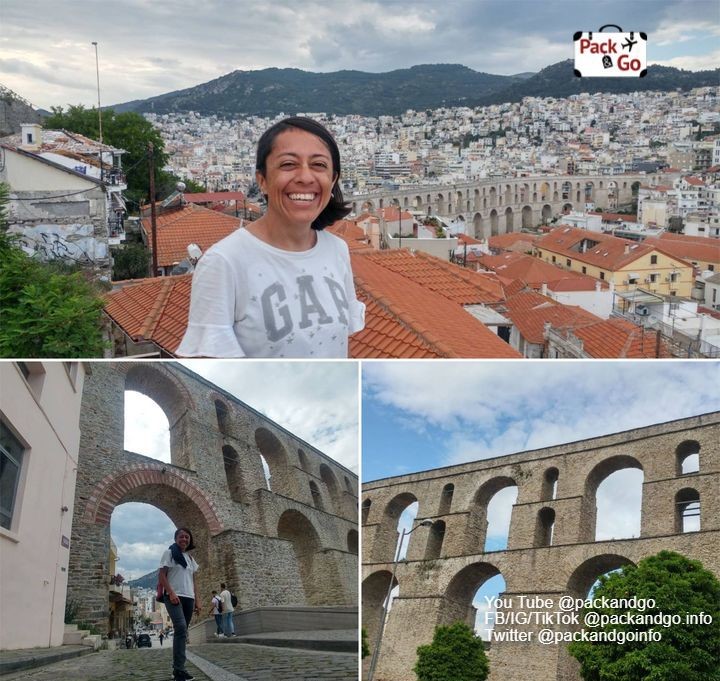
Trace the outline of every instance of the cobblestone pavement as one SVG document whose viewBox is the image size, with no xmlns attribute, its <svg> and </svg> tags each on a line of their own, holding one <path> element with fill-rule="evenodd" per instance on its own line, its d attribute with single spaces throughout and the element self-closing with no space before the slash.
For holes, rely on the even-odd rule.
<svg viewBox="0 0 720 681">
<path fill-rule="evenodd" d="M 317 652 L 239 644 L 227 645 L 201 644 L 188 647 L 188 669 L 198 681 L 356 681 L 358 677 L 357 655 L 351 654 Z M 172 655 L 171 647 L 103 651 L 33 669 L 19 671 L 3 675 L 3 681 L 171 681 Z M 192 662 L 199 657 L 198 664 L 204 668 L 205 674 Z M 212 665 L 202 664 L 204 659 Z"/>
</svg>

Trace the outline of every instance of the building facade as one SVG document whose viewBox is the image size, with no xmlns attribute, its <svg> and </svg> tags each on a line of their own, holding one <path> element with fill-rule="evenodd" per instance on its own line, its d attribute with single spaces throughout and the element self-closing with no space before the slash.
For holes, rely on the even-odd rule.
<svg viewBox="0 0 720 681">
<path fill-rule="evenodd" d="M 60 646 L 63 641 L 70 540 L 80 433 L 79 427 L 82 391 L 87 367 L 79 362 L 0 362 L 0 454 L 2 461 L 0 472 L 1 499 L 0 550 L 0 650 Z"/>
</svg>

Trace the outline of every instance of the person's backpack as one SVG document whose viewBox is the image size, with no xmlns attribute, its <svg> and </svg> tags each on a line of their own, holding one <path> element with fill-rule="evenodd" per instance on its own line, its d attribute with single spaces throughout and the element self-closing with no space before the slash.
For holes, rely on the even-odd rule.
<svg viewBox="0 0 720 681">
<path fill-rule="evenodd" d="M 216 605 L 217 611 L 221 614 L 223 610 L 222 599 L 217 596 L 216 595 L 213 599 Z"/>
<path fill-rule="evenodd" d="M 238 600 L 236 596 L 237 595 L 231 594 L 231 603 L 233 608 L 237 607 L 238 603 Z"/>
</svg>

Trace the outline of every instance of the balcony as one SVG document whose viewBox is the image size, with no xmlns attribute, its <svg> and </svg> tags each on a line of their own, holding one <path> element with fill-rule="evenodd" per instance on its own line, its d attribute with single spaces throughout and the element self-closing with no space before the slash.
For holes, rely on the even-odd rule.
<svg viewBox="0 0 720 681">
<path fill-rule="evenodd" d="M 111 169 L 104 173 L 104 180 L 108 185 L 113 186 L 120 186 L 127 187 L 127 182 L 125 174 L 119 169 L 115 168 L 111 168 Z"/>
<path fill-rule="evenodd" d="M 119 245 L 126 239 L 126 233 L 124 227 L 124 222 L 122 218 L 112 218 L 108 220 L 108 241 L 109 245 Z"/>
</svg>

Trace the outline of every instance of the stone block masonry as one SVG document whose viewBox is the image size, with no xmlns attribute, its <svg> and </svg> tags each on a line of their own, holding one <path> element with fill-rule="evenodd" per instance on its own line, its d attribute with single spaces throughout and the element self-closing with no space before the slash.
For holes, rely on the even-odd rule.
<svg viewBox="0 0 720 681">
<path fill-rule="evenodd" d="M 108 624 L 108 599 L 110 520 L 114 508 L 125 502 L 144 502 L 164 511 L 175 525 L 191 527 L 197 549 L 192 553 L 202 568 L 197 577 L 201 600 L 207 604 L 211 591 L 224 581 L 238 597 L 240 609 L 276 605 L 357 605 L 357 476 L 225 391 L 179 365 L 168 363 L 117 362 L 92 364 L 83 394 L 80 449 L 70 554 L 68 600 L 79 604 L 78 618 L 106 631 Z M 153 399 L 165 411 L 170 427 L 171 464 L 124 450 L 124 391 L 133 389 Z M 272 490 L 267 489 L 261 454 L 270 469 Z"/>
<path fill-rule="evenodd" d="M 707 569 L 720 575 L 720 411 L 609 435 L 450 467 L 379 480 L 363 485 L 363 566 L 362 571 L 363 625 L 374 643 L 383 600 L 389 584 L 399 516 L 410 503 L 420 502 L 416 522 L 429 517 L 432 527 L 418 527 L 412 534 L 406 560 L 399 564 L 396 577 L 401 591 L 388 616 L 375 681 L 413 681 L 417 646 L 431 641 L 436 626 L 462 620 L 473 626 L 476 612 L 472 600 L 480 585 L 500 573 L 507 585 L 503 595 L 513 607 L 501 609 L 504 614 L 519 611 L 520 596 L 549 598 L 551 612 L 563 595 L 584 598 L 599 575 L 667 549 L 701 561 Z M 493 641 L 489 647 L 491 681 L 524 681 L 531 679 L 579 681 L 578 664 L 568 654 L 565 645 L 541 645 L 535 637 L 532 641 Z M 639 469 L 643 475 L 639 537 L 596 541 L 596 493 L 601 483 L 612 473 L 625 468 Z M 519 494 L 512 510 L 507 549 L 494 551 L 486 547 L 487 505 L 496 492 L 515 485 Z M 699 498 L 700 530 L 683 532 L 684 500 Z M 556 624 L 549 628 L 561 631 L 574 628 L 572 624 Z M 687 458 L 697 456 L 700 465 L 686 468 Z M 519 627 L 497 624 L 496 632 Z M 543 625 L 528 628 L 535 634 Z"/>
</svg>

